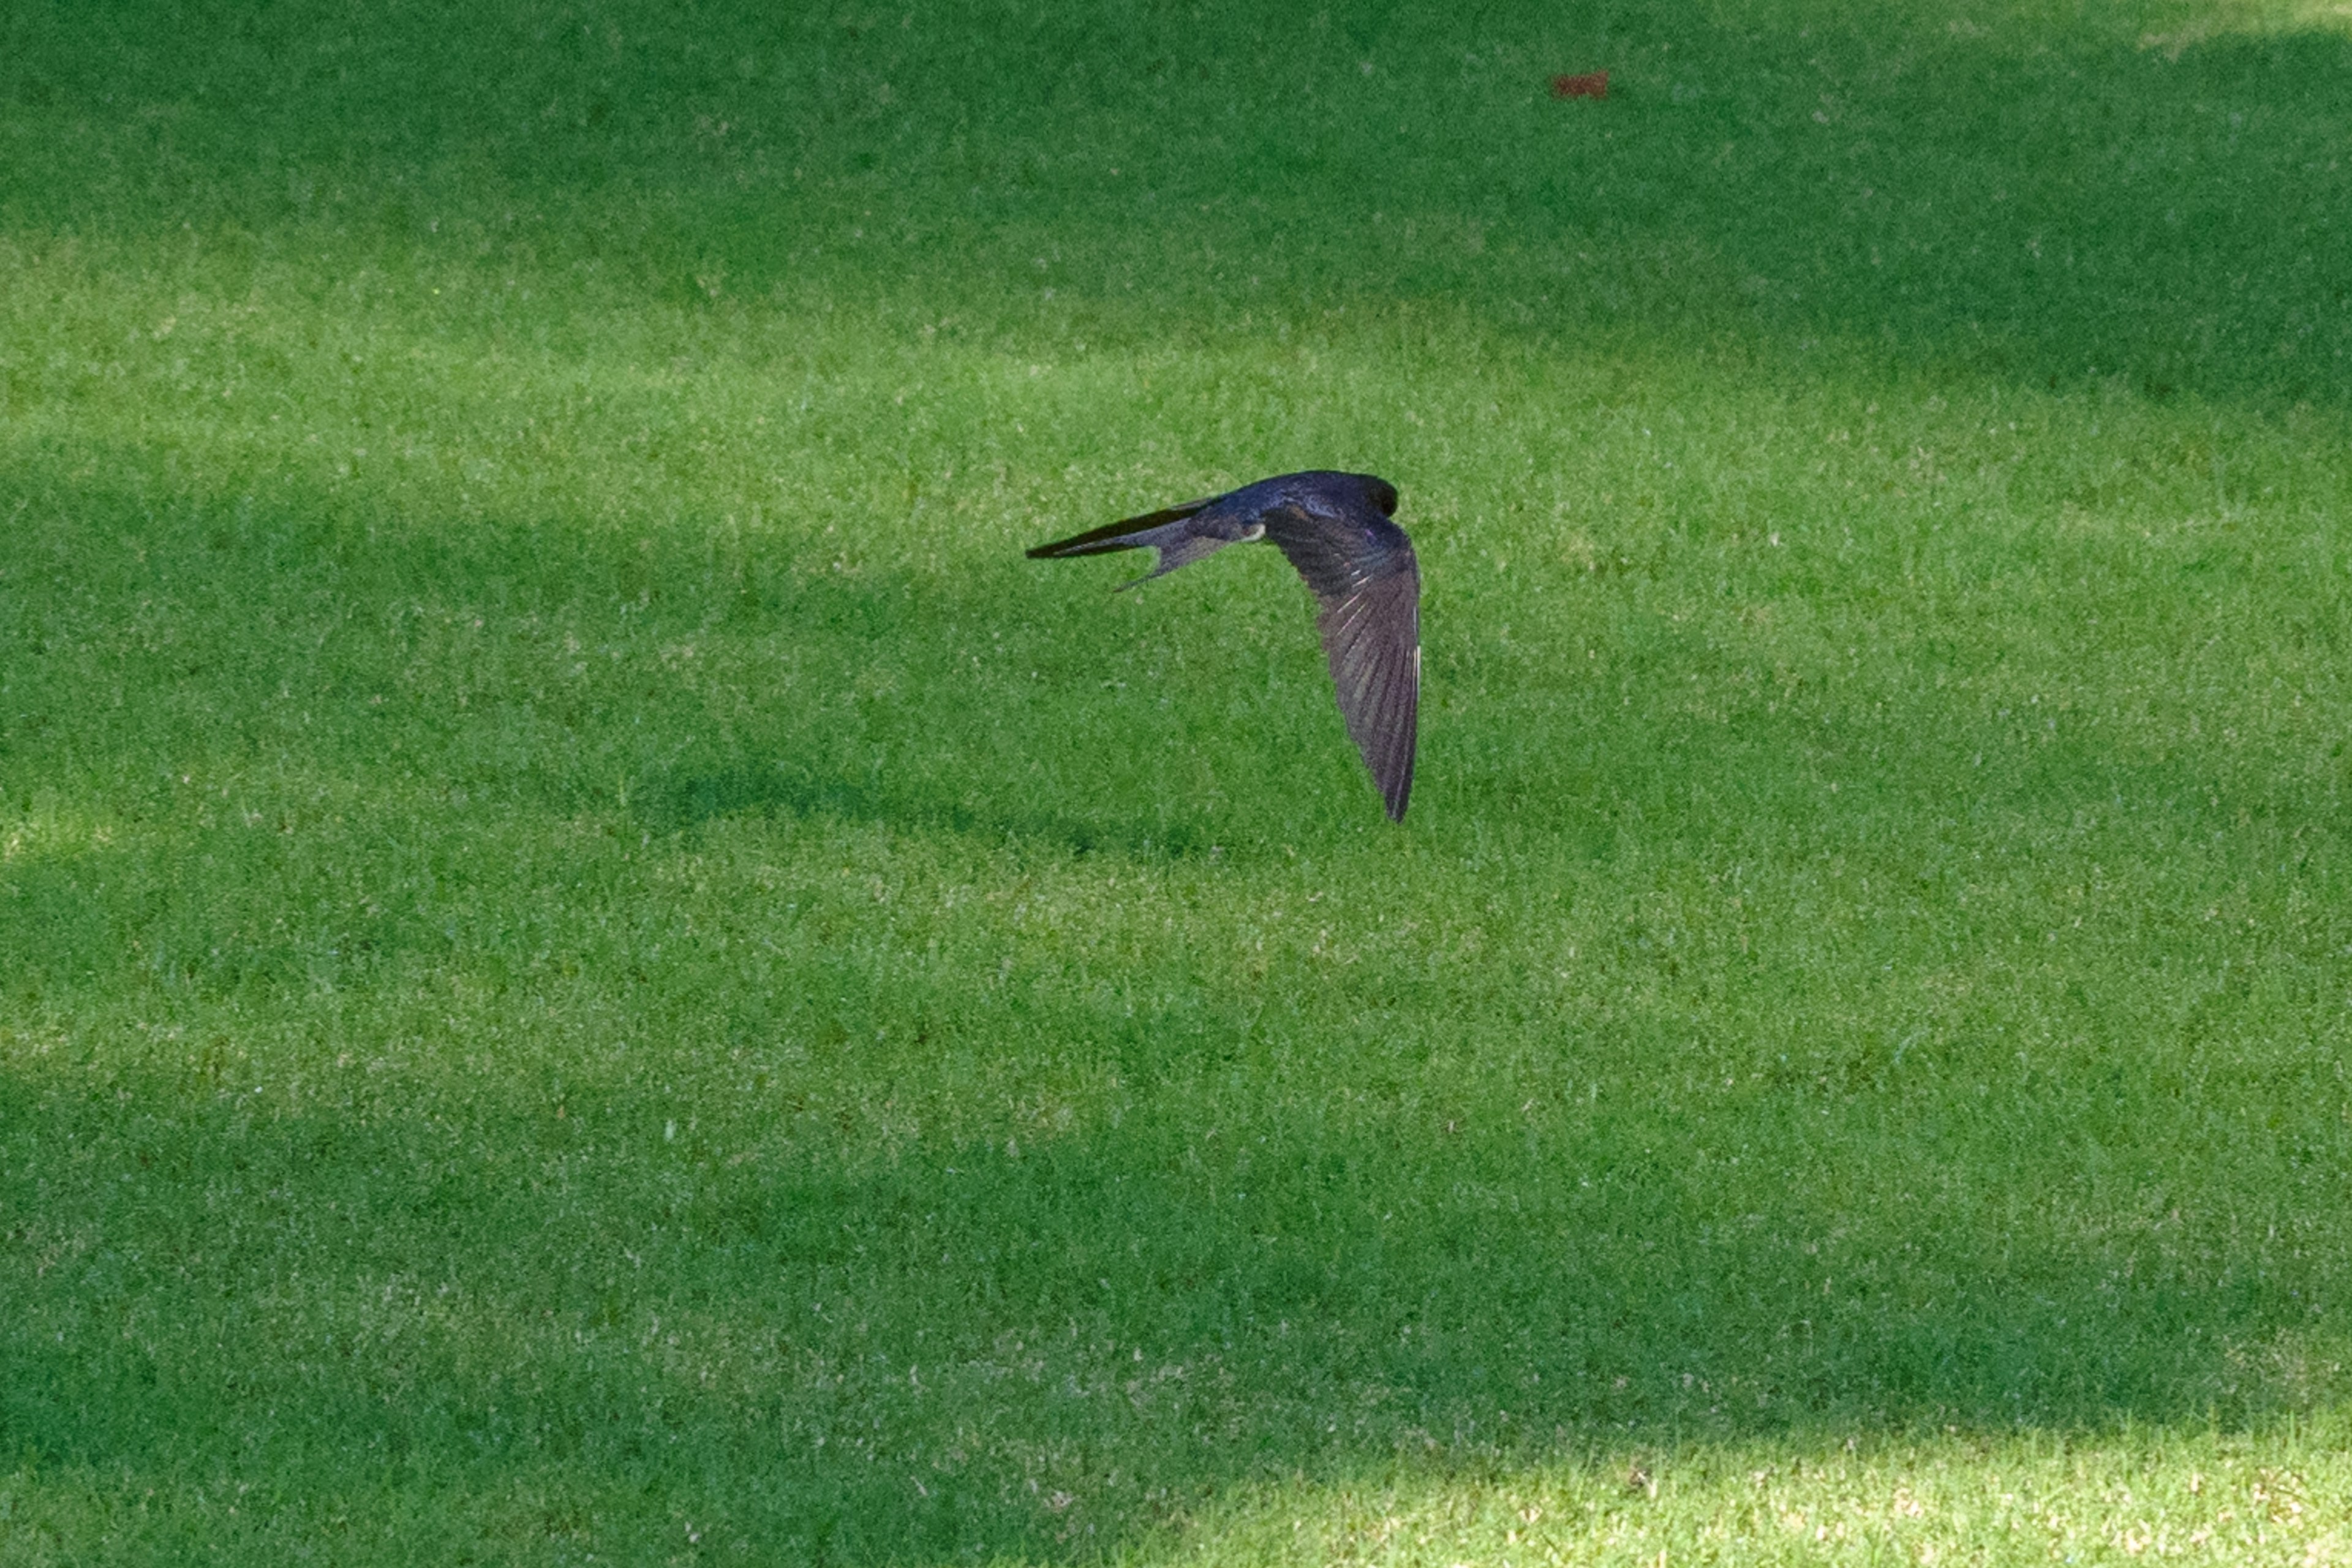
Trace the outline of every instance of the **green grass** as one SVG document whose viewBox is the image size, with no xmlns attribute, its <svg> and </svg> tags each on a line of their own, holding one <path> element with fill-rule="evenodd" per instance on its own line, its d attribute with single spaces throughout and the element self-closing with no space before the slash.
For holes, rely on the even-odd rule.
<svg viewBox="0 0 2352 1568">
<path fill-rule="evenodd" d="M 2352 1559 L 2352 33 L 2325 6 L 1774 4 L 1274 12 L 1227 5 L 813 11 L 662 5 L 62 6 L 25 0 L 0 23 L 0 1561 L 1423 1563 Z M 1331 707 L 1305 595 L 1274 552 L 1245 552 L 1117 597 L 1128 563 L 1034 564 L 1021 546 L 1225 484 L 1303 466 L 1368 468 L 1398 482 L 1428 580 L 1421 781 L 1408 826 L 1387 825 Z M 1549 75 L 1605 66 L 1608 100 L 1551 101 Z"/>
</svg>

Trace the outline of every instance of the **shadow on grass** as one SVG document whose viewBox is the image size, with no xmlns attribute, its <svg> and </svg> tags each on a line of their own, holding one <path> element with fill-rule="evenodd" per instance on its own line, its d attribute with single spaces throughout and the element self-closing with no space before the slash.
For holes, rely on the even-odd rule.
<svg viewBox="0 0 2352 1568">
<path fill-rule="evenodd" d="M 538 272 L 544 299 L 602 289 L 679 302 L 854 300 L 909 323 L 961 318 L 950 330 L 1192 342 L 1204 330 L 1256 334 L 1340 307 L 1423 300 L 1572 346 L 1620 331 L 1756 353 L 1805 375 L 1804 350 L 1824 338 L 1890 362 L 2020 383 L 2280 405 L 2352 404 L 2352 254 L 2340 216 L 2352 204 L 2339 133 L 2352 38 L 2320 27 L 2235 33 L 2198 10 L 2149 35 L 2142 10 L 2011 11 L 1994 25 L 1906 7 L 1780 9 L 1772 21 L 1649 4 L 1580 21 L 1548 8 L 1269 19 L 1257 10 L 1003 13 L 984 4 L 888 28 L 828 14 L 621 5 L 605 16 L 614 47 L 524 10 L 391 15 L 358 37 L 331 7 L 285 6 L 233 29 L 126 5 L 61 25 L 27 11 L 0 58 L 0 110 L 17 129 L 0 208 L 28 240 L 61 232 L 180 247 L 182 220 L 219 230 L 247 272 L 279 243 L 354 245 L 370 258 Z M 1565 64 L 1615 67 L 1607 101 L 1551 102 L 1542 83 Z M 1242 116 L 1232 106 L 1272 100 L 1286 112 Z"/>
<path fill-rule="evenodd" d="M 1251 1480 L 1344 1481 L 1406 1461 L 1435 1473 L 1617 1451 L 1939 1428 L 2077 1433 L 2131 1424 L 2234 1427 L 2341 1396 L 2336 1345 L 2313 1335 L 2326 1271 L 2231 1254 L 2206 1215 L 2093 1239 L 2069 1230 L 2064 1204 L 2017 1202 L 2006 1226 L 1984 1226 L 1999 1160 L 1916 1134 L 1872 1147 L 1867 1125 L 1895 1104 L 1845 1099 L 1825 1133 L 1816 1107 L 1749 1107 L 1750 1145 L 1787 1163 L 1768 1179 L 1699 1157 L 1672 1113 L 1634 1106 L 1517 1120 L 1492 1105 L 1457 1135 L 1409 1112 L 1337 1113 L 1330 1100 L 1228 1106 L 1212 1127 L 1174 1099 L 1135 1104 L 1122 1122 L 981 1147 L 845 1136 L 830 1108 L 792 1098 L 578 1093 L 564 1118 L 446 1084 L 366 1082 L 335 1111 L 257 1114 L 232 1085 L 125 1071 L 93 1102 L 72 1075 L 20 1064 L 0 1081 L 10 1152 L 70 1148 L 81 1178 L 36 1180 L 11 1159 L 17 1255 L 0 1289 L 0 1431 L 20 1464 L 167 1482 L 190 1455 L 218 1454 L 269 1481 L 247 1509 L 297 1521 L 318 1500 L 407 1493 L 426 1512 L 507 1497 L 593 1508 L 599 1550 L 650 1546 L 685 1517 L 801 1561 L 891 1562 L 917 1554 L 1091 1558 Z M 1964 1117 L 1958 1100 L 1899 1106 L 1917 1124 Z M 1977 1175 L 1929 1188 L 1952 1153 L 1979 1157 Z"/>
</svg>

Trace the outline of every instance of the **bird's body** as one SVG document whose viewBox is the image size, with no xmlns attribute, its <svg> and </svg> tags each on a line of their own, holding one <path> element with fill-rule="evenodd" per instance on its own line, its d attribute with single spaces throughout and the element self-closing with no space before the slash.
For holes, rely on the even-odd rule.
<svg viewBox="0 0 2352 1568">
<path fill-rule="evenodd" d="M 1373 476 L 1312 470 L 1265 479 L 1233 491 L 1117 522 L 1029 550 L 1030 557 L 1063 557 L 1140 548 L 1157 552 L 1155 569 L 1138 583 L 1191 563 L 1229 544 L 1267 540 L 1281 549 L 1318 601 L 1318 625 L 1329 663 L 1340 711 L 1393 820 L 1402 820 L 1408 804 L 1415 754 L 1420 665 L 1417 561 L 1404 531 L 1391 520 L 1399 498 L 1393 486 Z"/>
</svg>

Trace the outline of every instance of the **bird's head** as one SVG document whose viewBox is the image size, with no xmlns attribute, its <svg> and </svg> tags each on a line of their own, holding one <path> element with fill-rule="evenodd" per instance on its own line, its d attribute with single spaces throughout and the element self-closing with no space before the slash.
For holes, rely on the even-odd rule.
<svg viewBox="0 0 2352 1568">
<path fill-rule="evenodd" d="M 1383 516 L 1393 516 L 1399 502 L 1399 496 L 1395 487 L 1385 480 L 1366 475 L 1368 494 Z"/>
</svg>

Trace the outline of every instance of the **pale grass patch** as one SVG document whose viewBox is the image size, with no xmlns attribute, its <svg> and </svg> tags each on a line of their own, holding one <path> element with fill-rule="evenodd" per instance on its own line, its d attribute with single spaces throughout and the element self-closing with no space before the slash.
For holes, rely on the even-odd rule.
<svg viewBox="0 0 2352 1568">
<path fill-rule="evenodd" d="M 2233 35 L 2261 37 L 2302 30 L 2352 32 L 2352 5 L 2344 0 L 2208 0 L 2207 5 L 2190 9 L 2171 25 L 2142 33 L 2137 42 L 2142 50 L 2160 52 L 2176 63 L 2189 49 Z"/>
<path fill-rule="evenodd" d="M 2028 1434 L 1940 1436 L 1832 1444 L 1751 1442 L 1475 1467 L 1475 1475 L 1432 1476 L 1407 1464 L 1356 1480 L 1297 1481 L 1246 1489 L 1202 1517 L 1166 1561 L 1189 1564 L 1283 1563 L 1444 1568 L 1448 1564 L 1654 1564 L 1660 1562 L 2001 1563 L 2053 1561 L 2326 1563 L 2352 1561 L 2351 1465 L 2325 1437 L 2256 1439 L 2139 1431 L 2104 1437 Z"/>
<path fill-rule="evenodd" d="M 0 813 L 0 867 L 69 859 L 116 847 L 124 842 L 125 826 L 110 815 L 73 806 L 46 793 L 23 808 Z"/>
</svg>

